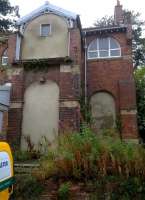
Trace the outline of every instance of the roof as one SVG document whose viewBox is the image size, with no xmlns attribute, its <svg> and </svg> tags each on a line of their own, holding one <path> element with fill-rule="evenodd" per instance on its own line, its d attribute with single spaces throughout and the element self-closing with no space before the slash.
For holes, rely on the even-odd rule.
<svg viewBox="0 0 145 200">
<path fill-rule="evenodd" d="M 126 32 L 127 30 L 127 26 L 126 25 L 122 25 L 120 26 L 115 26 L 101 27 L 96 27 L 84 28 L 83 31 L 84 34 L 89 35 L 100 33 L 105 33 L 120 32 Z"/>
<path fill-rule="evenodd" d="M 17 25 L 20 25 L 25 23 L 43 14 L 44 13 L 54 13 L 60 16 L 66 17 L 66 18 L 75 20 L 75 18 L 76 20 L 78 15 L 74 13 L 61 8 L 51 4 L 49 2 L 45 2 L 45 4 L 37 9 L 33 11 L 29 14 L 23 17 L 18 20 Z"/>
</svg>

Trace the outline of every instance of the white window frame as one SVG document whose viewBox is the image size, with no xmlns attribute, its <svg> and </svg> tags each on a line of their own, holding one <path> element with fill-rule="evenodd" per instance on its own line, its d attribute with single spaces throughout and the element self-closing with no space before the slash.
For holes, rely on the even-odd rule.
<svg viewBox="0 0 145 200">
<path fill-rule="evenodd" d="M 109 46 L 108 50 L 103 49 L 105 50 L 100 50 L 99 47 L 99 39 L 100 39 L 102 38 L 98 38 L 92 41 L 88 47 L 87 56 L 87 57 L 89 60 L 94 59 L 102 59 L 113 58 L 117 58 L 121 57 L 121 48 L 119 43 L 113 38 L 117 44 L 118 44 L 119 48 L 116 48 L 112 49 L 111 46 L 111 37 L 106 37 L 106 39 L 107 39 L 109 43 Z M 96 50 L 89 50 L 89 48 L 91 44 L 93 41 L 97 41 L 97 43 Z M 115 56 L 111 56 L 111 51 L 115 50 L 113 51 L 118 50 L 119 50 L 119 55 Z M 104 51 L 108 52 L 108 56 L 104 57 L 100 56 L 100 52 L 103 51 Z M 90 57 L 89 54 L 90 53 L 92 52 L 97 53 L 98 57 Z"/>
<path fill-rule="evenodd" d="M 52 33 L 52 27 L 50 23 L 46 24 L 48 23 L 42 23 L 44 24 L 40 24 L 40 36 L 43 37 L 49 37 Z M 42 33 L 42 26 L 45 25 L 49 25 L 50 27 L 50 31 L 48 35 L 47 36 L 43 36 Z"/>
<path fill-rule="evenodd" d="M 6 56 L 2 56 L 2 66 L 7 66 L 8 64 L 8 57 Z M 7 62 L 4 61 L 7 60 Z"/>
</svg>

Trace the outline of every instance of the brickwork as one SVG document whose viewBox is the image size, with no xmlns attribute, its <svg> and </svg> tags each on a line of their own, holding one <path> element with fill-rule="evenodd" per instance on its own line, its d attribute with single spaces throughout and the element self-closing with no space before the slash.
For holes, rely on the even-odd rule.
<svg viewBox="0 0 145 200">
<path fill-rule="evenodd" d="M 84 89 L 85 81 L 84 77 L 85 63 L 84 48 L 82 45 L 85 39 L 82 35 L 80 26 L 75 23 L 75 28 L 68 28 L 69 36 L 69 55 L 72 60 L 72 63 L 61 63 L 58 61 L 52 65 L 46 62 L 45 65 L 46 70 L 26 70 L 23 63 L 15 63 L 16 41 L 16 34 L 8 35 L 6 37 L 5 42 L 0 43 L 0 57 L 6 48 L 8 49 L 9 64 L 10 68 L 0 71 L 0 84 L 7 82 L 12 82 L 11 103 L 8 115 L 5 119 L 8 118 L 8 130 L 7 139 L 14 144 L 20 144 L 23 115 L 24 95 L 27 88 L 34 82 L 41 82 L 42 78 L 44 82 L 49 80 L 54 81 L 58 85 L 60 93 L 59 104 L 59 128 L 60 132 L 63 132 L 65 128 L 71 130 L 79 129 L 80 125 L 80 108 L 79 101 L 80 97 L 83 93 L 82 89 Z M 135 139 L 138 137 L 137 132 L 135 87 L 134 83 L 133 72 L 131 41 L 131 26 L 128 26 L 127 30 L 109 31 L 91 32 L 91 34 L 86 35 L 86 47 L 97 37 L 112 37 L 120 43 L 121 51 L 121 57 L 117 58 L 87 60 L 87 96 L 89 101 L 93 94 L 100 91 L 105 91 L 109 93 L 114 97 L 116 109 L 116 115 L 120 115 L 122 127 L 122 138 L 127 139 Z M 6 129 L 7 123 L 5 120 L 4 127 Z M 87 28 L 86 32 L 90 30 Z M 119 15 L 119 21 L 121 15 Z"/>
<path fill-rule="evenodd" d="M 115 33 L 107 34 L 108 37 L 112 37 L 116 39 L 119 43 L 121 47 L 121 58 L 96 59 L 87 61 L 87 82 L 88 100 L 95 93 L 101 91 L 105 91 L 109 93 L 114 97 L 116 106 L 116 116 L 121 115 L 122 131 L 122 137 L 125 138 L 133 138 L 133 139 L 138 137 L 137 124 L 136 113 L 121 114 L 123 110 L 128 111 L 136 111 L 136 96 L 134 80 L 133 75 L 133 67 L 131 55 L 131 44 L 128 40 L 126 36 L 126 32 L 124 33 Z M 87 38 L 87 45 L 95 38 L 101 36 L 97 35 L 89 36 Z M 106 33 L 103 35 L 106 36 Z"/>
</svg>

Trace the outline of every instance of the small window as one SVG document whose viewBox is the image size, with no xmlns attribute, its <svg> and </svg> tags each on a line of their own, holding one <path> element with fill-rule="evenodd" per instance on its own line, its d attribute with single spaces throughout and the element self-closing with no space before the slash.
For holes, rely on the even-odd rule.
<svg viewBox="0 0 145 200">
<path fill-rule="evenodd" d="M 121 49 L 119 44 L 115 39 L 108 37 L 104 38 L 98 38 L 92 41 L 89 46 L 88 49 L 88 59 L 92 59 L 107 58 L 120 57 L 121 55 Z"/>
<path fill-rule="evenodd" d="M 8 54 L 7 49 L 3 52 L 2 59 L 2 65 L 4 66 L 8 65 Z"/>
<path fill-rule="evenodd" d="M 41 31 L 40 29 L 41 33 L 40 33 L 42 37 L 46 37 L 50 35 L 51 33 L 51 25 L 49 24 L 41 24 Z"/>
</svg>

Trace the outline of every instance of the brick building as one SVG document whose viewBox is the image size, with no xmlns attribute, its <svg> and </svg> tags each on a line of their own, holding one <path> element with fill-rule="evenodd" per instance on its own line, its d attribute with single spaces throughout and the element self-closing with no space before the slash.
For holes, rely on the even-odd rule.
<svg viewBox="0 0 145 200">
<path fill-rule="evenodd" d="M 8 116 L 8 129 L 6 134 L 7 140 L 14 144 L 21 144 L 21 148 L 26 148 L 26 144 L 25 140 L 29 135 L 33 143 L 37 144 L 41 139 L 45 135 L 52 143 L 59 132 L 65 129 L 69 129 L 74 130 L 79 129 L 81 117 L 80 108 L 80 98 L 83 97 L 89 106 L 93 121 L 91 126 L 98 132 L 104 128 L 111 128 L 116 126 L 116 122 L 120 119 L 121 127 L 121 134 L 122 138 L 135 140 L 138 138 L 136 116 L 136 107 L 135 88 L 133 76 L 133 66 L 131 54 L 131 26 L 128 24 L 124 24 L 122 7 L 119 2 L 115 8 L 115 22 L 114 26 L 101 28 L 99 27 L 82 29 L 79 16 L 73 13 L 47 3 L 18 21 L 18 32 L 14 34 L 0 35 L 0 52 L 2 63 L 0 78 L 1 85 L 7 83 L 11 83 L 11 95 Z"/>
</svg>

